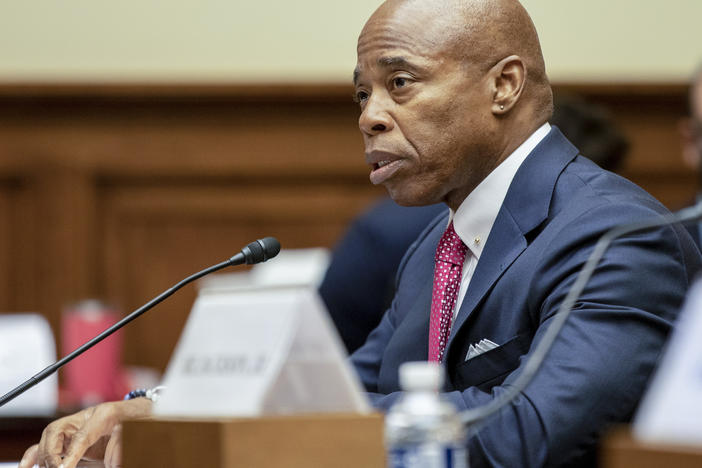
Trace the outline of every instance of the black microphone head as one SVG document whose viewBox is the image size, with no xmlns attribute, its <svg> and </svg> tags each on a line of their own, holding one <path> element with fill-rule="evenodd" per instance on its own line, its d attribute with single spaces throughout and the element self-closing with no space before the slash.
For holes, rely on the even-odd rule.
<svg viewBox="0 0 702 468">
<path fill-rule="evenodd" d="M 279 241 L 273 237 L 265 237 L 265 238 L 257 240 L 249 244 L 240 251 L 244 254 L 246 264 L 254 264 L 264 262 L 276 256 L 280 252 L 281 246 Z"/>
</svg>

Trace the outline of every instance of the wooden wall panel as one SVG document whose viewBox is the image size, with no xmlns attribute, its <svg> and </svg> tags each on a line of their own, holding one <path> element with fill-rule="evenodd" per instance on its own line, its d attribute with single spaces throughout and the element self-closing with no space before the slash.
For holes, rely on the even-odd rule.
<svg viewBox="0 0 702 468">
<path fill-rule="evenodd" d="M 618 85 L 561 85 L 556 87 L 556 93 L 567 93 L 580 95 L 590 102 L 598 104 L 607 110 L 631 143 L 629 154 L 621 171 L 622 175 L 637 183 L 671 208 L 681 207 L 691 202 L 697 189 L 697 176 L 689 168 L 685 167 L 682 160 L 680 138 L 678 132 L 678 123 L 686 111 L 686 87 L 678 85 L 656 85 L 622 84 Z"/>
<path fill-rule="evenodd" d="M 34 270 L 36 254 L 35 250 L 35 217 L 32 211 L 31 194 L 27 182 L 19 172 L 0 178 L 0 310 L 20 312 L 26 310 L 35 310 L 37 306 L 36 296 L 37 276 Z"/>
<path fill-rule="evenodd" d="M 300 187 L 272 184 L 239 187 L 235 184 L 154 187 L 114 186 L 105 189 L 101 199 L 105 230 L 103 269 L 101 277 L 106 278 L 104 296 L 121 305 L 124 310 L 132 310 L 181 279 L 205 267 L 225 260 L 253 239 L 269 235 L 278 237 L 283 246 L 297 248 L 332 245 L 349 221 L 377 195 L 376 191 L 345 184 L 330 185 L 327 181 Z M 127 329 L 127 339 L 131 344 L 126 353 L 126 361 L 161 367 L 165 365 L 195 296 L 195 288 L 190 286 Z"/>
<path fill-rule="evenodd" d="M 249 241 L 265 235 L 276 235 L 286 247 L 332 246 L 350 219 L 385 191 L 369 184 L 357 127 L 358 111 L 347 86 L 35 86 L 0 86 L 0 307 L 4 310 L 40 310 L 57 330 L 62 306 L 87 297 L 103 298 L 127 313 L 190 273 L 230 256 Z M 632 140 L 632 152 L 623 172 L 672 207 L 682 205 L 694 195 L 696 178 L 681 165 L 676 125 L 684 111 L 685 89 L 681 86 L 619 86 L 561 85 L 558 90 L 577 93 L 608 108 Z M 194 298 L 193 286 L 132 324 L 126 332 L 125 360 L 129 363 L 164 367 Z"/>
<path fill-rule="evenodd" d="M 0 231 L 0 282 L 7 298 L 2 310 L 32 309 L 44 312 L 57 331 L 62 307 L 86 297 L 99 297 L 119 306 L 126 314 L 187 275 L 230 256 L 251 240 L 266 235 L 277 235 L 286 247 L 331 246 L 351 218 L 383 192 L 368 183 L 359 134 L 353 130 L 357 116 L 348 89 L 324 88 L 321 93 L 286 89 L 225 88 L 170 89 L 163 93 L 155 88 L 84 88 L 67 91 L 62 87 L 0 89 L 0 175 L 10 181 L 25 180 L 28 196 L 21 206 L 13 191 L 0 191 L 0 217 L 7 229 Z M 195 295 L 192 287 L 128 328 L 126 362 L 164 368 Z M 21 266 L 30 279 L 25 288 L 12 281 L 11 272 Z M 26 226 L 10 230 L 10 219 L 21 214 Z M 33 245 L 31 253 L 18 247 L 29 242 Z"/>
<path fill-rule="evenodd" d="M 0 306 L 5 310 L 11 310 L 13 306 L 13 295 L 11 278 L 13 274 L 12 268 L 13 262 L 12 254 L 13 228 L 13 222 L 12 183 L 7 181 L 0 181 Z"/>
</svg>

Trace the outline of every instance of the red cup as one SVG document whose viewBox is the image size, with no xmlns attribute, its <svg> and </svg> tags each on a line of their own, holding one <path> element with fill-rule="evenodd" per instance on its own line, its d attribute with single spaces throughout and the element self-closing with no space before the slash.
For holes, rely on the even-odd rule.
<svg viewBox="0 0 702 468">
<path fill-rule="evenodd" d="M 62 369 L 64 390 L 66 398 L 71 405 L 89 406 L 100 402 L 123 398 L 124 387 L 121 370 L 121 360 L 122 338 L 120 332 L 116 333 L 99 343 L 69 363 Z M 62 316 L 62 348 L 64 356 L 71 352 L 117 322 L 119 316 L 117 312 L 96 300 L 86 300 L 64 309 Z"/>
</svg>

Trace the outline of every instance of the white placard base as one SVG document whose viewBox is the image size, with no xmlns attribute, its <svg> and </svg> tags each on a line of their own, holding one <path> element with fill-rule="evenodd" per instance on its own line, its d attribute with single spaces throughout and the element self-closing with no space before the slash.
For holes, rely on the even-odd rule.
<svg viewBox="0 0 702 468">
<path fill-rule="evenodd" d="M 369 412 L 370 406 L 353 371 L 347 361 L 343 347 L 314 288 L 306 287 L 269 287 L 230 291 L 203 291 L 197 299 L 167 370 L 164 381 L 167 390 L 154 407 L 157 416 L 195 417 L 233 417 L 310 412 Z"/>
</svg>

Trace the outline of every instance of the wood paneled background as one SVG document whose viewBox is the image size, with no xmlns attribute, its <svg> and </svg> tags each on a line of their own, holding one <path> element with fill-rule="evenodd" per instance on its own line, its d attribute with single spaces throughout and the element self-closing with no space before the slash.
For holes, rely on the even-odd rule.
<svg viewBox="0 0 702 468">
<path fill-rule="evenodd" d="M 266 235 L 276 235 L 286 248 L 332 246 L 350 219 L 385 191 L 369 184 L 356 122 L 359 110 L 351 101 L 350 86 L 65 86 L 18 86 L 0 85 L 0 311 L 41 311 L 57 332 L 62 306 L 87 297 L 102 298 L 127 313 L 190 273 L 233 255 L 250 240 Z M 685 111 L 685 87 L 676 85 L 560 85 L 556 90 L 574 92 L 609 108 L 632 142 L 631 154 L 622 172 L 673 208 L 687 203 L 695 192 L 696 177 L 682 166 L 676 124 Z M 196 293 L 192 285 L 129 326 L 126 331 L 125 362 L 164 369 Z"/>
</svg>

